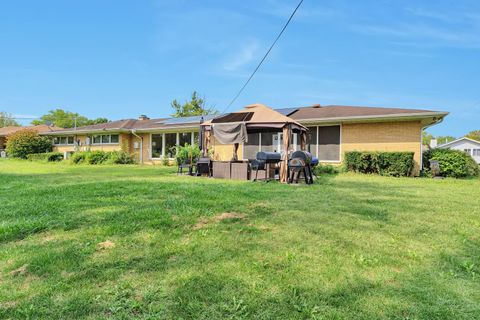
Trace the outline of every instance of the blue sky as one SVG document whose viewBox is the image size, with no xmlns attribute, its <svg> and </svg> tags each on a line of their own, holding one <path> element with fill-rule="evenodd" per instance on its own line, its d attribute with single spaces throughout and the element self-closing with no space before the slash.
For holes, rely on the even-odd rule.
<svg viewBox="0 0 480 320">
<path fill-rule="evenodd" d="M 194 89 L 205 95 L 209 103 L 223 110 L 261 58 L 297 3 L 297 0 L 201 0 L 156 0 L 88 0 L 0 1 L 0 109 L 14 114 L 39 116 L 51 109 L 59 107 L 91 117 L 128 118 L 144 114 L 154 118 L 171 114 L 170 101 L 175 98 L 184 101 Z M 435 134 L 460 136 L 471 130 L 480 128 L 480 1 L 339 1 L 305 0 L 297 15 L 263 66 L 230 111 L 238 109 L 247 104 L 259 102 L 278 108 L 316 104 L 340 104 L 431 109 L 451 112 L 444 122 L 428 131 Z"/>
</svg>

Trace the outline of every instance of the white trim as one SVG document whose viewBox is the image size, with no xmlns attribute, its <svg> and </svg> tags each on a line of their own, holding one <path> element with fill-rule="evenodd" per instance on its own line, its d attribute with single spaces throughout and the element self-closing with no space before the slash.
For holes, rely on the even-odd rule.
<svg viewBox="0 0 480 320">
<path fill-rule="evenodd" d="M 341 117 L 323 118 L 317 118 L 297 119 L 294 120 L 301 123 L 318 122 L 320 121 L 325 122 L 347 121 L 350 120 L 366 120 L 370 119 L 375 120 L 381 119 L 400 118 L 414 118 L 419 117 L 424 118 L 427 116 L 445 116 L 449 114 L 448 112 L 424 112 L 420 113 L 405 113 L 385 115 L 380 115 L 358 116 Z"/>
</svg>

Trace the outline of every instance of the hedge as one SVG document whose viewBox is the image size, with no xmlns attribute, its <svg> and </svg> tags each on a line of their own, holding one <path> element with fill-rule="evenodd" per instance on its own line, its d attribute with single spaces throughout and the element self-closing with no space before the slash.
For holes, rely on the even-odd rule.
<svg viewBox="0 0 480 320">
<path fill-rule="evenodd" d="M 42 153 L 48 152 L 52 151 L 52 144 L 50 139 L 44 136 L 40 136 L 35 130 L 29 129 L 22 129 L 7 136 L 6 148 L 6 152 L 9 157 L 26 159 L 29 154 Z"/>
<path fill-rule="evenodd" d="M 133 157 L 129 154 L 123 151 L 114 151 L 110 152 L 98 151 L 86 151 L 84 152 L 76 152 L 71 155 L 70 160 L 71 164 L 79 164 L 83 163 L 95 165 L 98 164 L 132 164 L 135 162 Z"/>
<path fill-rule="evenodd" d="M 450 149 L 431 149 L 433 150 L 428 150 L 423 153 L 423 157 L 424 169 L 426 173 L 430 173 L 429 160 L 436 160 L 439 162 L 440 170 L 440 175 L 446 177 L 451 177 L 458 178 L 479 176 L 479 166 L 471 156 L 463 151 Z"/>
<path fill-rule="evenodd" d="M 31 154 L 27 155 L 27 159 L 31 161 L 56 162 L 61 161 L 65 158 L 64 157 L 63 154 L 59 152 L 47 152 L 45 153 L 39 153 Z"/>
<path fill-rule="evenodd" d="M 345 159 L 344 163 L 346 170 L 363 173 L 370 173 L 379 174 L 385 176 L 409 176 L 414 166 L 414 152 L 360 152 L 354 151 L 345 153 Z"/>
</svg>

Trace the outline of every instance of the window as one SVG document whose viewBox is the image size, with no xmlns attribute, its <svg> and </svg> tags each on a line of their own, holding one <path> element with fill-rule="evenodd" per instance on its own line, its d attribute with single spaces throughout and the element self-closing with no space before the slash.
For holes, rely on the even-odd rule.
<svg viewBox="0 0 480 320">
<path fill-rule="evenodd" d="M 152 134 L 151 138 L 152 158 L 160 158 L 162 155 L 162 148 L 163 138 L 163 134 Z"/>
<path fill-rule="evenodd" d="M 198 132 L 194 132 L 193 135 L 193 143 L 197 145 L 200 145 L 199 138 L 199 134 Z"/>
<path fill-rule="evenodd" d="M 473 156 L 480 156 L 480 149 L 473 149 Z"/>
<path fill-rule="evenodd" d="M 97 135 L 93 136 L 93 144 L 115 144 L 119 143 L 119 135 L 117 134 L 115 135 Z"/>
<path fill-rule="evenodd" d="M 192 133 L 190 132 L 181 132 L 183 133 L 179 133 L 179 145 L 181 146 L 185 146 L 185 144 L 191 144 Z"/>
<path fill-rule="evenodd" d="M 471 149 L 464 149 L 464 153 L 465 152 L 469 154 L 471 154 Z"/>
<path fill-rule="evenodd" d="M 176 147 L 176 133 L 166 133 L 165 136 L 165 156 L 169 157 L 167 158 L 172 158 L 175 156 L 176 152 L 175 145 Z"/>
<path fill-rule="evenodd" d="M 320 161 L 340 161 L 340 125 L 334 126 L 322 126 L 318 127 L 318 157 Z"/>
<path fill-rule="evenodd" d="M 72 136 L 61 136 L 59 137 L 54 137 L 53 142 L 53 144 L 58 145 L 73 145 L 74 143 L 74 137 Z"/>
</svg>

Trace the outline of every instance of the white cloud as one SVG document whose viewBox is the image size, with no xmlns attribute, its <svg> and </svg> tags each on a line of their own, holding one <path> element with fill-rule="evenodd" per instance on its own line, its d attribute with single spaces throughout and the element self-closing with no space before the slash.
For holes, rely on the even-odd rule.
<svg viewBox="0 0 480 320">
<path fill-rule="evenodd" d="M 254 40 L 256 41 L 251 41 L 247 43 L 237 52 L 231 55 L 231 56 L 223 65 L 223 69 L 229 72 L 236 71 L 240 69 L 250 63 L 256 56 L 259 48 L 258 41 Z"/>
</svg>

